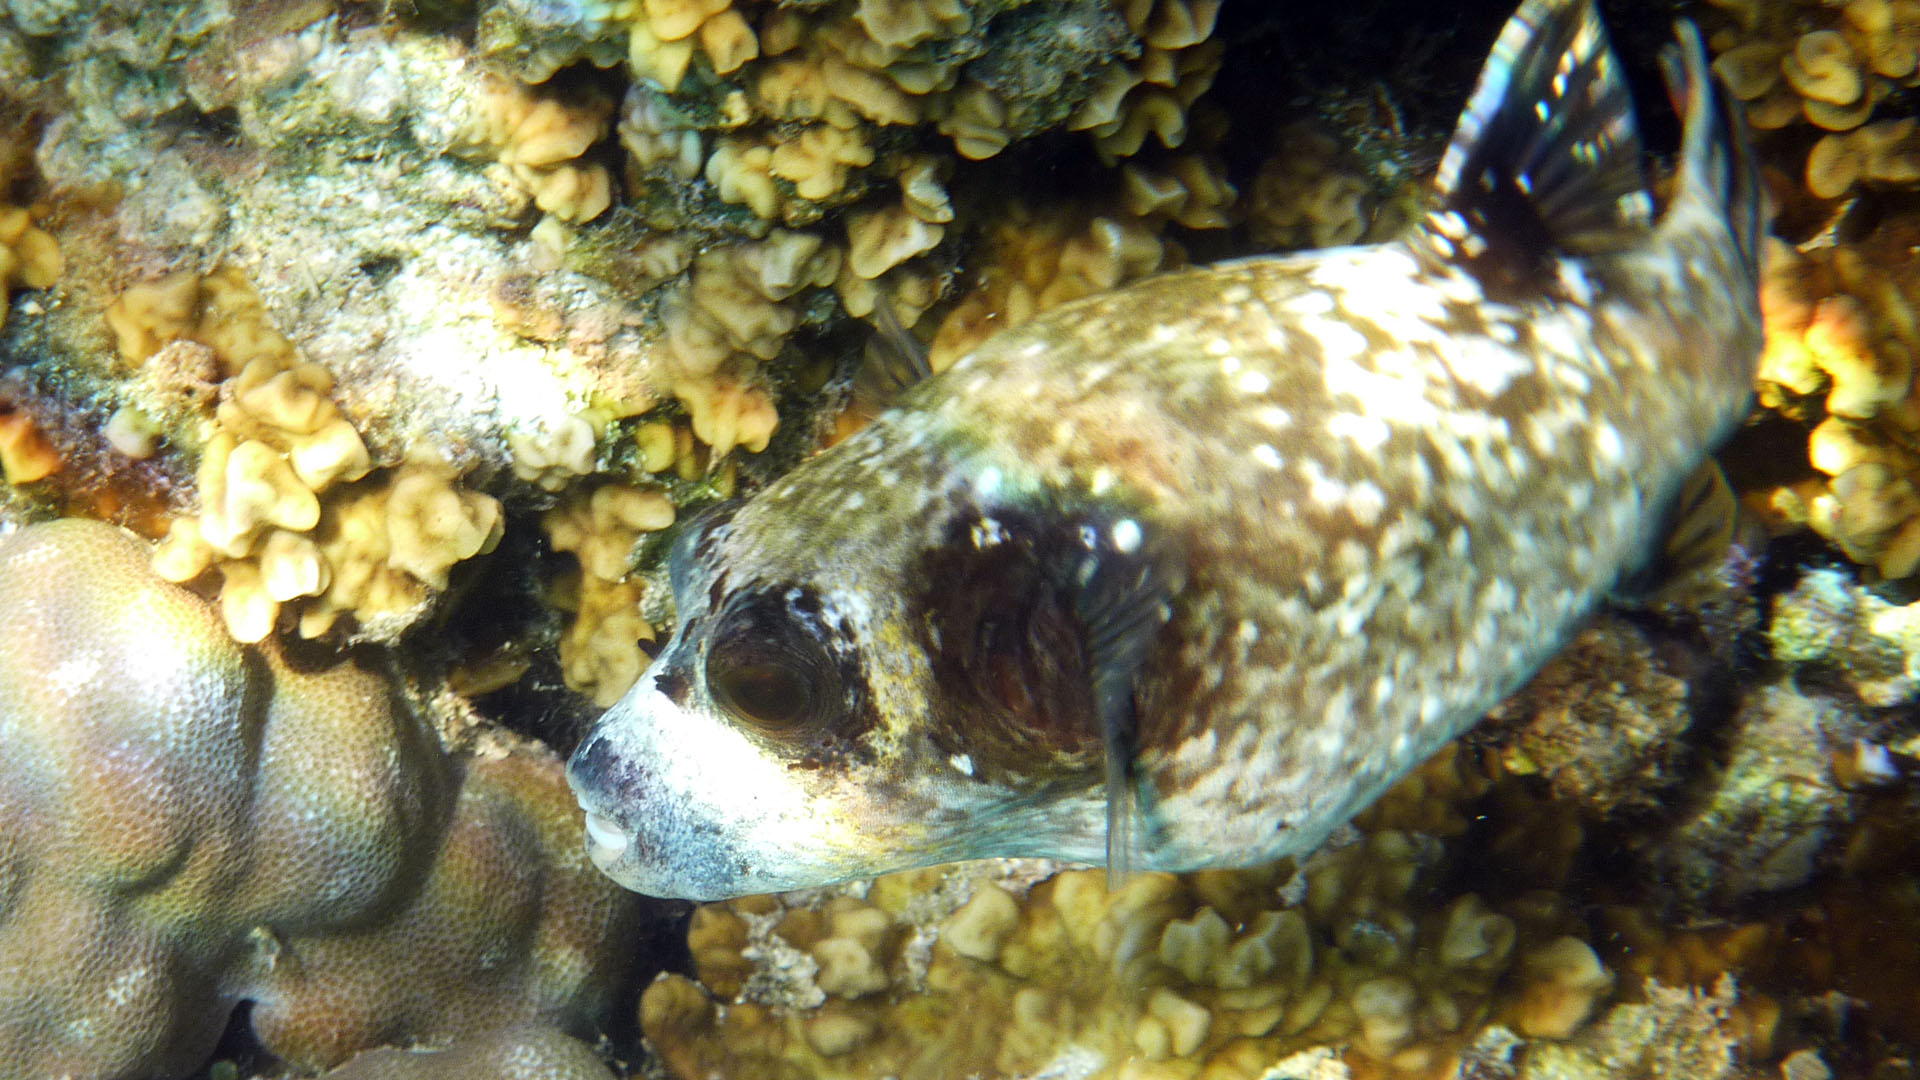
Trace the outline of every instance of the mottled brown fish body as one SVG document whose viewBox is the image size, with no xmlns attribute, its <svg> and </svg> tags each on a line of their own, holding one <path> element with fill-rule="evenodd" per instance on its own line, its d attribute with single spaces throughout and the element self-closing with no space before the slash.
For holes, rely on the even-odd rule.
<svg viewBox="0 0 1920 1080">
<path fill-rule="evenodd" d="M 1119 857 L 1160 870 L 1249 863 L 1307 850 L 1532 674 L 1644 553 L 1677 486 L 1744 414 L 1761 339 L 1737 142 L 1719 142 L 1697 50 L 1688 73 L 1689 140 L 1677 191 L 1656 226 L 1641 220 L 1619 176 L 1605 178 L 1601 211 L 1543 223 L 1583 253 L 1502 253 L 1485 235 L 1505 206 L 1469 191 L 1401 242 L 1185 270 L 1062 308 L 998 336 L 849 439 L 683 539 L 673 565 L 681 625 L 646 677 L 598 726 L 570 765 L 602 869 L 639 891 L 701 898 L 806 885 L 957 858 L 1032 854 L 1101 862 L 1116 821 L 1128 826 Z M 1591 8 L 1562 0 L 1532 0 L 1495 49 L 1522 77 L 1533 35 L 1553 33 L 1562 74 L 1608 64 Z M 1505 97 L 1465 118 L 1441 191 L 1474 184 L 1481 143 L 1503 141 Z M 1565 133 L 1614 154 L 1638 149 L 1592 143 L 1615 130 L 1600 122 Z"/>
</svg>

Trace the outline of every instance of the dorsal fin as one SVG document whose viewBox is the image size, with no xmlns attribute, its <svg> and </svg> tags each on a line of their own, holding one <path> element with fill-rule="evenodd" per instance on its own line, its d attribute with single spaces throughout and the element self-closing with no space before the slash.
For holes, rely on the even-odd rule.
<svg viewBox="0 0 1920 1080">
<path fill-rule="evenodd" d="M 1592 0 L 1526 0 L 1502 31 L 1447 150 L 1435 181 L 1440 206 L 1431 225 L 1448 242 L 1443 248 L 1489 285 L 1525 289 L 1552 254 L 1589 254 L 1622 249 L 1644 238 L 1651 218 L 1632 103 Z"/>
</svg>

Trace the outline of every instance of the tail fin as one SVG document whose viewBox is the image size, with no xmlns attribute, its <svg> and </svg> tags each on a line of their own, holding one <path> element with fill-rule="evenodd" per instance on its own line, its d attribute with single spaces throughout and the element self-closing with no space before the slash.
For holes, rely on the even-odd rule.
<svg viewBox="0 0 1920 1080">
<path fill-rule="evenodd" d="M 1711 76 L 1697 27 L 1684 19 L 1676 24 L 1676 41 L 1662 51 L 1661 64 L 1671 98 L 1685 125 L 1674 199 L 1675 205 L 1688 198 L 1705 200 L 1712 215 L 1727 221 L 1742 265 L 1755 283 L 1759 281 L 1763 216 L 1763 192 L 1742 111 L 1725 86 Z"/>
<path fill-rule="evenodd" d="M 1521 292 L 1537 285 L 1548 256 L 1558 253 L 1589 254 L 1627 249 L 1645 239 L 1651 216 L 1632 104 L 1592 0 L 1526 0 L 1503 29 L 1446 152 L 1435 181 L 1441 207 L 1431 223 L 1444 255 L 1463 264 L 1488 287 Z"/>
</svg>

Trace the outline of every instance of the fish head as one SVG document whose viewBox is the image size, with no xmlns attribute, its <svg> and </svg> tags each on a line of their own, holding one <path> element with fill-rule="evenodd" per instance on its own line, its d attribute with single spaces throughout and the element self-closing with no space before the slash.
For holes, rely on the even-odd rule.
<svg viewBox="0 0 1920 1080">
<path fill-rule="evenodd" d="M 644 894 L 702 900 L 820 885 L 930 864 L 1014 853 L 1098 860 L 1104 845 L 1103 750 L 1087 693 L 1082 648 L 1058 598 L 1041 585 L 1045 539 L 1021 531 L 1057 531 L 1000 508 L 997 477 L 893 430 L 853 440 L 817 457 L 745 503 L 689 525 L 669 556 L 678 620 L 675 632 L 637 684 L 599 720 L 570 760 L 568 776 L 587 815 L 589 852 L 599 868 L 624 886 Z"/>
</svg>

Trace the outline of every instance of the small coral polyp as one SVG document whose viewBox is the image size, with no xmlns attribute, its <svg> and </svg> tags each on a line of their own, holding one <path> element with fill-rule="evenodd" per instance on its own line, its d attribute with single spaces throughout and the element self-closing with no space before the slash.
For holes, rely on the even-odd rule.
<svg viewBox="0 0 1920 1080">
<path fill-rule="evenodd" d="M 529 1019 L 582 1031 L 600 1023 L 627 953 L 635 903 L 591 869 L 558 761 L 541 749 L 517 746 L 479 761 L 448 758 L 423 720 L 398 708 L 388 682 L 349 660 L 321 669 L 289 663 L 277 648 L 237 646 L 202 600 L 151 575 L 142 543 L 106 524 L 61 520 L 0 537 L 0 721 L 11 747 L 0 767 L 0 826 L 9 838 L 4 861 L 10 902 L 0 911 L 0 1073 L 10 1076 L 135 1077 L 190 1074 L 204 1063 L 237 1003 L 251 1002 L 250 1026 L 266 1050 L 299 1069 L 321 1070 L 373 1045 L 461 1040 Z"/>
</svg>

